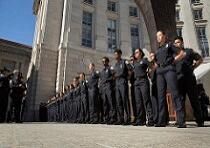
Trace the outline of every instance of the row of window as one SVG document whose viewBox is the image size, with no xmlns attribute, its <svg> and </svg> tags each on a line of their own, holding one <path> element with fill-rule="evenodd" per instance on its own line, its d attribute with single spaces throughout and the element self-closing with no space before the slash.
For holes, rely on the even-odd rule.
<svg viewBox="0 0 210 148">
<path fill-rule="evenodd" d="M 210 56 L 209 51 L 209 45 L 206 33 L 206 27 L 204 26 L 199 26 L 197 27 L 196 28 L 197 37 L 198 39 L 200 48 L 202 52 L 202 56 L 204 57 L 208 57 Z M 183 28 L 179 27 L 177 29 L 177 34 L 178 36 L 182 36 L 182 29 Z"/>
<path fill-rule="evenodd" d="M 93 18 L 92 13 L 84 11 L 83 10 L 82 28 L 82 46 L 83 46 L 87 47 L 92 48 L 93 42 L 93 38 L 92 36 L 93 32 L 92 27 L 93 29 Z M 115 49 L 119 47 L 118 38 L 118 27 L 117 20 L 109 19 L 108 18 L 107 26 L 107 30 L 108 50 L 109 52 L 113 52 Z M 140 46 L 139 37 L 139 29 L 138 25 L 131 25 L 130 27 L 131 39 L 132 43 L 131 44 L 132 48 L 137 48 Z"/>
<path fill-rule="evenodd" d="M 193 14 L 194 20 L 202 20 L 203 18 L 203 16 L 202 9 L 197 9 L 199 10 L 193 10 Z M 176 10 L 176 21 L 180 21 L 180 11 L 178 10 Z"/>
<path fill-rule="evenodd" d="M 108 0 L 107 3 L 107 10 L 109 11 L 116 12 L 120 11 L 118 9 L 118 2 Z M 129 16 L 138 17 L 138 11 L 137 7 L 131 7 L 130 5 L 129 10 Z M 90 5 L 93 5 L 93 0 L 84 0 L 83 2 Z"/>
</svg>

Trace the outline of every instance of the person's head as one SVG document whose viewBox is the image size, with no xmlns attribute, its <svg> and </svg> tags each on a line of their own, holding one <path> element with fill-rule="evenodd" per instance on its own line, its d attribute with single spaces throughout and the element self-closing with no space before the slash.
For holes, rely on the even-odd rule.
<svg viewBox="0 0 210 148">
<path fill-rule="evenodd" d="M 178 48 L 183 48 L 184 46 L 184 42 L 182 37 L 178 36 L 174 39 L 174 46 Z"/>
<path fill-rule="evenodd" d="M 116 60 L 120 60 L 122 55 L 122 51 L 120 49 L 116 49 L 114 52 L 114 57 Z"/>
<path fill-rule="evenodd" d="M 151 61 L 154 61 L 155 59 L 155 53 L 154 52 L 150 52 L 149 57 Z"/>
<path fill-rule="evenodd" d="M 80 81 L 84 81 L 85 79 L 85 72 L 84 74 L 83 72 L 79 74 L 79 79 Z"/>
<path fill-rule="evenodd" d="M 137 48 L 135 51 L 135 59 L 138 59 L 136 60 L 141 59 L 145 56 L 145 55 L 142 49 L 141 48 Z"/>
<path fill-rule="evenodd" d="M 165 32 L 160 30 L 161 31 L 158 31 L 156 35 L 157 39 L 157 42 L 160 44 L 164 44 L 167 40 L 167 36 Z"/>
<path fill-rule="evenodd" d="M 89 66 L 89 71 L 91 72 L 95 70 L 95 64 L 94 63 L 90 63 Z"/>
<path fill-rule="evenodd" d="M 72 84 L 70 84 L 70 88 L 68 89 L 73 90 L 74 89 L 74 85 Z"/>
<path fill-rule="evenodd" d="M 79 77 L 75 77 L 73 80 L 73 86 L 76 88 L 78 86 L 79 82 Z"/>
<path fill-rule="evenodd" d="M 104 66 L 108 66 L 109 64 L 109 58 L 107 57 L 103 57 L 102 60 Z"/>
</svg>

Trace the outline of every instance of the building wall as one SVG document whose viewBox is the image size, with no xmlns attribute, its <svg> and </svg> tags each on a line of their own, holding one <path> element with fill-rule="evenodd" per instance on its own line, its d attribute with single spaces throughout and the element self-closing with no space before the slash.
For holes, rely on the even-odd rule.
<svg viewBox="0 0 210 148">
<path fill-rule="evenodd" d="M 27 73 L 29 65 L 31 54 L 31 50 L 33 49 L 29 46 L 24 45 L 10 41 L 2 39 L 0 39 L 0 69 L 3 69 L 4 67 L 12 72 L 13 72 L 13 70 L 17 69 L 21 72 L 23 73 L 24 80 L 26 80 Z"/>
<path fill-rule="evenodd" d="M 197 27 L 201 26 L 205 26 L 206 28 L 206 36 L 208 41 L 208 45 L 210 48 L 210 22 L 209 24 L 210 18 L 210 9 L 209 11 L 210 1 L 208 0 L 199 0 L 201 1 L 195 4 L 192 4 L 191 0 L 178 0 L 178 2 L 176 6 L 176 11 L 180 12 L 179 13 L 180 20 L 178 21 L 177 22 L 177 28 L 182 28 L 182 35 L 184 39 L 185 43 L 185 46 L 188 47 L 192 48 L 201 54 L 201 48 L 199 44 L 199 39 L 197 35 L 196 28 Z M 195 20 L 194 17 L 194 10 L 202 10 L 202 14 L 203 18 L 199 20 Z M 209 54 L 207 57 L 204 58 L 208 59 L 209 58 Z"/>
</svg>

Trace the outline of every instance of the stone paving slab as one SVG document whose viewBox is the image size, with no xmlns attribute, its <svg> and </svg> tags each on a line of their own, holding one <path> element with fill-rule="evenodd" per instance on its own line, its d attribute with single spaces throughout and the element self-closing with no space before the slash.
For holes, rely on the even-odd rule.
<svg viewBox="0 0 210 148">
<path fill-rule="evenodd" d="M 13 124 L 0 124 L 0 148 L 81 148 L 138 148 L 143 147 L 166 148 L 170 147 L 175 148 L 210 148 L 210 122 L 206 123 L 207 127 L 197 128 L 194 123 L 188 123 L 188 128 L 184 129 L 178 129 L 174 127 L 163 127 L 159 128 L 151 127 L 118 126 L 112 125 L 96 125 L 74 124 L 42 123 L 35 123 Z"/>
</svg>

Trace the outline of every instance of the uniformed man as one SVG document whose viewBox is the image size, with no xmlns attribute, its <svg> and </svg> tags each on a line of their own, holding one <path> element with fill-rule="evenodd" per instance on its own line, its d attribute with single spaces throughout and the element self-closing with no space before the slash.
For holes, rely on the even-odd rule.
<svg viewBox="0 0 210 148">
<path fill-rule="evenodd" d="M 133 66 L 134 64 L 134 71 L 135 83 L 134 81 L 135 95 L 136 104 L 137 114 L 136 121 L 134 125 L 138 126 L 142 126 L 146 124 L 145 112 L 146 112 L 147 120 L 148 120 L 147 125 L 148 126 L 154 126 L 152 110 L 152 107 L 150 95 L 150 85 L 147 73 L 148 73 L 149 63 L 150 62 L 146 59 L 148 58 L 144 58 L 144 54 L 142 50 L 143 49 L 137 48 L 135 51 L 135 60 Z"/>
<path fill-rule="evenodd" d="M 21 110 L 22 100 L 25 94 L 26 89 L 26 85 L 25 84 L 22 80 L 23 76 L 22 78 L 22 73 L 21 73 L 16 70 L 14 70 L 12 79 L 10 81 L 10 86 L 11 90 L 10 93 L 11 100 L 9 102 L 8 115 L 7 113 L 8 117 L 8 121 L 12 121 L 12 117 L 13 109 L 14 107 L 14 112 L 15 122 L 17 123 L 21 123 Z"/>
<path fill-rule="evenodd" d="M 116 116 L 115 101 L 114 99 L 112 90 L 113 90 L 112 84 L 113 82 L 113 74 L 109 65 L 109 58 L 105 57 L 104 56 L 102 60 L 104 67 L 100 73 L 100 78 L 99 89 L 100 87 L 101 96 L 103 103 L 103 112 L 104 120 L 103 122 L 108 124 L 112 124 L 116 122 Z"/>
<path fill-rule="evenodd" d="M 114 57 L 116 61 L 116 62 L 113 68 L 115 81 L 115 92 L 117 111 L 117 124 L 129 124 L 130 122 L 130 108 L 128 94 L 128 71 L 129 69 L 128 64 L 130 64 L 126 60 L 121 58 L 122 54 L 122 51 L 118 49 L 114 51 Z M 125 119 L 124 116 L 124 112 L 125 114 Z"/>
<path fill-rule="evenodd" d="M 73 119 L 72 121 L 73 117 L 74 110 L 72 109 L 74 109 L 73 102 L 73 95 L 74 85 L 72 84 L 70 84 L 70 89 L 69 87 L 70 91 L 69 89 L 69 95 L 67 97 L 67 105 L 68 103 L 67 108 L 67 122 L 72 123 L 73 123 Z"/>
<path fill-rule="evenodd" d="M 73 106 L 74 104 L 73 118 L 73 122 L 76 123 L 83 123 L 83 119 L 81 107 L 81 94 L 79 84 L 79 77 L 75 77 L 73 80 L 74 89 L 73 94 L 73 98 L 74 102 Z"/>
<path fill-rule="evenodd" d="M 174 43 L 175 46 L 181 50 L 182 50 L 185 52 L 185 56 L 182 60 L 177 62 L 176 65 L 177 71 L 178 81 L 180 92 L 184 99 L 185 101 L 186 100 L 186 94 L 188 95 L 193 111 L 194 116 L 196 119 L 197 126 L 202 127 L 200 126 L 204 126 L 204 122 L 202 118 L 202 114 L 201 107 L 200 103 L 198 99 L 198 91 L 196 85 L 196 78 L 193 72 L 195 68 L 197 68 L 202 62 L 203 61 L 201 56 L 192 49 L 188 48 L 184 48 L 184 44 L 183 39 L 182 37 L 176 37 Z M 185 104 L 185 102 L 184 100 L 183 104 Z"/>
<path fill-rule="evenodd" d="M 135 59 L 133 54 L 130 58 L 129 63 L 130 63 L 129 65 L 130 67 L 128 71 L 129 75 L 129 79 L 128 77 L 130 84 L 130 88 L 131 100 L 132 108 L 134 119 L 132 122 L 134 125 L 136 121 L 136 111 L 137 113 L 136 108 L 136 102 L 135 98 L 134 83 L 135 81 L 133 69 L 134 58 Z"/>
<path fill-rule="evenodd" d="M 167 41 L 167 37 L 165 33 L 162 31 L 158 31 L 157 34 L 157 41 L 159 45 L 159 47 L 156 51 L 156 64 L 158 65 L 157 70 L 157 85 L 158 91 L 159 115 L 158 122 L 155 127 L 164 127 L 167 125 L 166 102 L 166 95 L 167 85 L 170 92 L 171 92 L 173 101 L 175 106 L 177 118 L 178 126 L 178 128 L 184 128 L 186 127 L 185 122 L 184 110 L 183 99 L 180 94 L 178 88 L 177 77 L 175 64 L 174 63 L 179 60 L 181 60 L 184 56 L 184 51 L 181 51 L 172 44 Z"/>
<path fill-rule="evenodd" d="M 149 74 L 150 79 L 152 84 L 151 89 L 151 97 L 153 112 L 153 120 L 155 124 L 158 122 L 158 100 L 157 85 L 156 79 L 157 77 L 156 70 L 156 66 L 157 66 L 154 61 L 155 59 L 155 53 L 153 52 L 151 52 L 150 55 L 151 64 Z"/>
<path fill-rule="evenodd" d="M 5 122 L 6 117 L 6 113 L 8 104 L 8 98 L 10 89 L 9 84 L 9 79 L 6 74 L 6 69 L 4 69 L 0 71 L 0 122 Z"/>
<path fill-rule="evenodd" d="M 80 85 L 79 83 L 80 88 L 81 100 L 81 106 L 82 112 L 81 110 L 83 118 L 83 123 L 88 123 L 89 121 L 89 108 L 88 103 L 89 105 L 88 100 L 88 92 L 87 83 L 85 79 L 85 75 L 84 73 L 80 73 L 79 75 L 80 79 Z"/>
<path fill-rule="evenodd" d="M 89 69 L 90 75 L 88 81 L 88 93 L 89 105 L 90 121 L 89 123 L 94 124 L 98 123 L 99 121 L 99 97 L 98 99 L 99 92 L 98 87 L 99 75 L 99 71 L 96 71 L 95 69 L 95 65 L 94 63 L 90 63 L 89 65 Z"/>
</svg>

